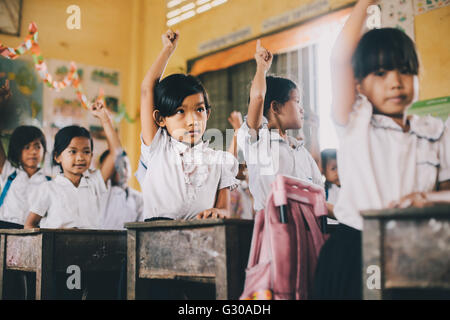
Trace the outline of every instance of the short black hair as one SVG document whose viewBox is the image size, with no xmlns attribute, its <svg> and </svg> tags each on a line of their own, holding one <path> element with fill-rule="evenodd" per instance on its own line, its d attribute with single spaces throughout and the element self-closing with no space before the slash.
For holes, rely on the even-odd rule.
<svg viewBox="0 0 450 320">
<path fill-rule="evenodd" d="M 182 74 L 173 74 L 156 83 L 154 90 L 155 109 L 158 110 L 163 117 L 170 117 L 176 113 L 177 108 L 181 106 L 184 99 L 188 96 L 199 93 L 203 94 L 206 110 L 210 109 L 209 99 L 206 90 L 200 80 L 192 75 Z"/>
<path fill-rule="evenodd" d="M 110 152 L 109 148 L 108 150 L 107 148 L 101 155 L 99 158 L 99 164 L 101 165 L 109 154 Z M 123 150 L 123 155 L 127 155 L 128 154 L 124 151 Z"/>
<path fill-rule="evenodd" d="M 70 144 L 71 140 L 76 137 L 84 137 L 90 140 L 91 151 L 93 151 L 93 141 L 90 134 L 88 130 L 83 127 L 75 125 L 71 125 L 73 126 L 68 126 L 63 128 L 59 130 L 55 136 L 53 152 L 52 153 L 52 162 L 54 166 L 59 165 L 62 170 L 62 168 L 60 164 L 56 162 L 55 158 L 59 156 Z"/>
<path fill-rule="evenodd" d="M 356 80 L 361 81 L 368 75 L 373 72 L 377 71 L 381 69 L 388 70 L 392 70 L 396 69 L 409 74 L 418 75 L 419 63 L 414 43 L 403 31 L 393 28 L 372 29 L 362 36 L 352 57 L 352 66 Z"/>
<path fill-rule="evenodd" d="M 336 160 L 337 158 L 337 153 L 336 149 L 325 149 L 321 151 L 321 164 L 323 172 L 325 173 L 328 161 L 333 159 Z"/>
<path fill-rule="evenodd" d="M 46 140 L 44 135 L 42 131 L 38 128 L 34 126 L 27 126 L 23 125 L 16 128 L 13 132 L 10 139 L 8 150 L 8 159 L 14 167 L 19 168 L 21 164 L 21 159 L 22 151 L 26 145 L 38 139 L 43 147 L 44 151 L 44 157 L 47 150 L 46 147 Z"/>
<path fill-rule="evenodd" d="M 270 109 L 271 104 L 274 100 L 280 104 L 283 104 L 290 100 L 290 95 L 292 90 L 298 88 L 296 83 L 289 79 L 281 77 L 271 76 L 266 76 L 266 88 L 267 86 L 264 102 L 264 109 L 263 113 L 266 118 L 268 117 L 268 113 Z"/>
</svg>

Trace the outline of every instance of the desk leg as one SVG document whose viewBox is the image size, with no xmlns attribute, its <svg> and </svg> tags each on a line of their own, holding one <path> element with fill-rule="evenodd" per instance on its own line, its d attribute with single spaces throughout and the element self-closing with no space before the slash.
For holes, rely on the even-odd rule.
<svg viewBox="0 0 450 320">
<path fill-rule="evenodd" d="M 40 233 L 41 241 L 41 249 L 40 254 L 38 257 L 38 263 L 36 273 L 36 300 L 42 300 L 56 298 L 53 296 L 54 292 L 54 285 L 53 281 L 54 276 L 53 272 L 54 258 L 54 238 L 52 233 Z"/>
<path fill-rule="evenodd" d="M 216 259 L 216 278 L 215 282 L 216 286 L 216 300 L 223 300 L 238 299 L 240 294 L 239 289 L 239 253 L 237 233 L 237 228 L 234 226 L 225 226 L 216 227 L 216 236 L 215 241 L 220 246 L 216 248 L 218 255 Z"/>
<path fill-rule="evenodd" d="M 379 220 L 366 219 L 364 222 L 364 229 L 362 233 L 363 267 L 362 274 L 362 284 L 363 300 L 382 300 L 382 288 L 384 287 L 383 268 L 383 250 L 381 240 L 383 237 L 381 229 L 381 225 L 383 222 Z M 379 276 L 378 283 L 382 286 L 378 288 L 373 285 L 377 282 L 373 277 Z"/>
<path fill-rule="evenodd" d="M 0 300 L 4 299 L 3 298 L 4 281 L 5 277 L 6 269 L 6 236 L 7 235 L 4 234 L 0 235 Z"/>
<path fill-rule="evenodd" d="M 138 280 L 137 259 L 138 254 L 137 253 L 137 245 L 136 230 L 128 230 L 127 233 L 127 300 L 136 300 L 137 284 Z"/>
</svg>

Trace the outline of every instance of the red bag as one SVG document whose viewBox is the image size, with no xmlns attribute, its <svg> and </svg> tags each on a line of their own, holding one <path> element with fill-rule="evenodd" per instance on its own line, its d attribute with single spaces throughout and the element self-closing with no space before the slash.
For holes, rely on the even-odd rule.
<svg viewBox="0 0 450 320">
<path fill-rule="evenodd" d="M 320 217 L 327 215 L 325 196 L 323 188 L 303 180 L 279 175 L 274 182 L 265 209 L 258 212 L 255 217 L 254 227 L 251 248 L 244 289 L 240 299 L 249 300 L 279 299 L 298 300 L 307 299 L 312 287 L 314 274 L 319 252 L 326 239 L 320 228 Z"/>
</svg>

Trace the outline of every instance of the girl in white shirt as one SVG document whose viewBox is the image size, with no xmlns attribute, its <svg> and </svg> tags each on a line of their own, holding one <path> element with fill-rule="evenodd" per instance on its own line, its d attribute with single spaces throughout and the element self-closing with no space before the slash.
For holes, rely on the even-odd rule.
<svg viewBox="0 0 450 320">
<path fill-rule="evenodd" d="M 33 191 L 42 184 L 51 178 L 46 176 L 40 166 L 43 161 L 46 150 L 46 140 L 44 134 L 39 128 L 32 126 L 19 126 L 14 131 L 10 139 L 8 150 L 8 159 L 6 160 L 2 145 L 0 150 L 0 228 L 23 228 L 32 200 Z"/>
<path fill-rule="evenodd" d="M 269 51 L 262 47 L 258 39 L 255 57 L 257 68 L 250 92 L 250 100 L 246 119 L 239 130 L 237 140 L 239 148 L 243 151 L 244 158 L 248 168 L 250 190 L 254 198 L 254 210 L 258 211 L 264 208 L 271 188 L 271 184 L 275 179 L 276 175 L 281 174 L 303 179 L 323 187 L 322 176 L 316 163 L 301 141 L 287 135 L 286 131 L 290 129 L 301 129 L 304 121 L 304 110 L 300 103 L 301 96 L 296 84 L 291 80 L 279 77 L 266 76 L 272 62 L 273 56 Z"/>
<path fill-rule="evenodd" d="M 339 178 L 342 186 L 333 212 L 340 223 L 339 229 L 334 232 L 322 248 L 316 270 L 313 297 L 317 299 L 362 299 L 362 280 L 361 233 L 363 222 L 360 212 L 364 210 L 415 205 L 421 206 L 432 201 L 450 202 L 450 128 L 439 119 L 428 117 L 406 116 L 406 111 L 413 101 L 419 66 L 414 44 L 410 38 L 400 30 L 387 28 L 371 30 L 361 38 L 361 31 L 371 0 L 359 0 L 338 38 L 332 54 L 332 116 L 337 128 L 340 144 L 338 159 Z"/>
<path fill-rule="evenodd" d="M 93 149 L 93 142 L 88 130 L 78 126 L 69 126 L 59 130 L 55 137 L 53 156 L 53 165 L 59 165 L 62 171 L 54 180 L 44 183 L 37 191 L 38 195 L 30 207 L 30 212 L 25 224 L 25 228 L 34 228 L 39 226 L 43 228 L 76 228 L 95 229 L 99 227 L 101 214 L 101 195 L 106 192 L 105 182 L 111 177 L 114 170 L 114 164 L 117 150 L 121 148 L 120 141 L 116 132 L 113 127 L 109 114 L 103 103 L 98 101 L 90 107 L 92 114 L 99 119 L 104 129 L 111 152 L 106 158 L 101 170 L 89 171 Z"/>
<path fill-rule="evenodd" d="M 163 48 L 158 57 L 144 78 L 141 88 L 141 118 L 142 126 L 141 159 L 146 169 L 142 184 L 144 201 L 144 219 L 172 219 L 213 218 L 229 216 L 230 198 L 230 188 L 236 186 L 237 162 L 230 153 L 211 149 L 202 139 L 210 113 L 210 107 L 206 91 L 198 79 L 190 75 L 174 74 L 160 80 L 169 59 L 176 47 L 180 34 L 169 31 L 162 36 Z"/>
</svg>

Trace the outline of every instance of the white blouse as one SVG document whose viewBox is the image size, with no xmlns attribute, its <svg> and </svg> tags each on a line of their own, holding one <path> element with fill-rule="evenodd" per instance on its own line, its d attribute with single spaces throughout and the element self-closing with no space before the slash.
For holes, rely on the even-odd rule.
<svg viewBox="0 0 450 320">
<path fill-rule="evenodd" d="M 124 224 L 128 222 L 138 222 L 143 221 L 143 201 L 141 193 L 129 187 L 126 190 L 118 186 L 111 186 L 109 182 L 108 191 L 102 195 L 102 215 L 100 225 L 100 229 L 115 230 L 120 230 L 124 229 Z"/>
<path fill-rule="evenodd" d="M 38 170 L 33 176 L 29 177 L 27 173 L 22 169 L 18 169 L 12 166 L 9 161 L 5 161 L 0 178 L 0 194 L 7 182 L 8 177 L 15 171 L 17 172 L 17 176 L 12 182 L 4 200 L 3 204 L 0 208 L 0 220 L 17 224 L 24 225 L 24 224 L 29 213 L 30 204 L 34 201 L 33 195 L 35 190 L 40 190 L 40 186 L 47 181 L 47 179 L 42 169 Z"/>
<path fill-rule="evenodd" d="M 201 142 L 191 147 L 171 137 L 165 129 L 159 128 L 150 146 L 145 145 L 141 137 L 141 160 L 146 169 L 145 175 L 142 180 L 144 204 L 144 219 L 156 217 L 165 217 L 175 219 L 191 219 L 201 212 L 214 207 L 218 190 L 226 188 L 235 188 L 238 182 L 235 178 L 238 172 L 238 163 L 231 153 L 220 151 L 216 151 L 208 147 L 208 142 Z"/>
<path fill-rule="evenodd" d="M 54 180 L 43 183 L 40 188 L 35 192 L 39 195 L 35 197 L 35 202 L 30 205 L 30 211 L 43 217 L 40 223 L 40 228 L 69 228 L 92 229 L 98 229 L 101 221 L 101 197 L 107 191 L 105 183 L 100 170 L 89 170 L 82 177 L 78 187 L 75 187 L 71 181 L 62 174 L 57 175 Z"/>
<path fill-rule="evenodd" d="M 363 220 L 359 211 L 373 209 L 382 209 L 387 207 L 389 203 L 413 192 L 425 192 L 435 190 L 438 183 L 450 179 L 450 121 L 444 124 L 442 120 L 431 116 L 425 117 L 413 116 L 410 120 L 410 130 L 406 132 L 388 116 L 373 114 L 373 109 L 371 104 L 365 96 L 360 96 L 356 102 L 348 124 L 344 127 L 336 124 L 340 145 L 337 158 L 338 162 L 338 169 L 341 186 L 338 200 L 334 208 L 334 213 L 338 221 L 359 230 L 363 230 Z"/>
<path fill-rule="evenodd" d="M 318 167 L 311 155 L 305 147 L 303 142 L 292 137 L 288 136 L 288 141 L 284 140 L 275 130 L 269 130 L 267 125 L 268 123 L 267 119 L 263 116 L 263 123 L 258 135 L 258 140 L 252 142 L 252 137 L 246 119 L 239 130 L 237 139 L 238 147 L 242 150 L 249 174 L 249 187 L 254 199 L 254 206 L 255 212 L 265 208 L 267 198 L 271 190 L 271 185 L 275 178 L 279 174 L 286 175 L 306 180 L 323 187 L 322 176 Z"/>
</svg>

